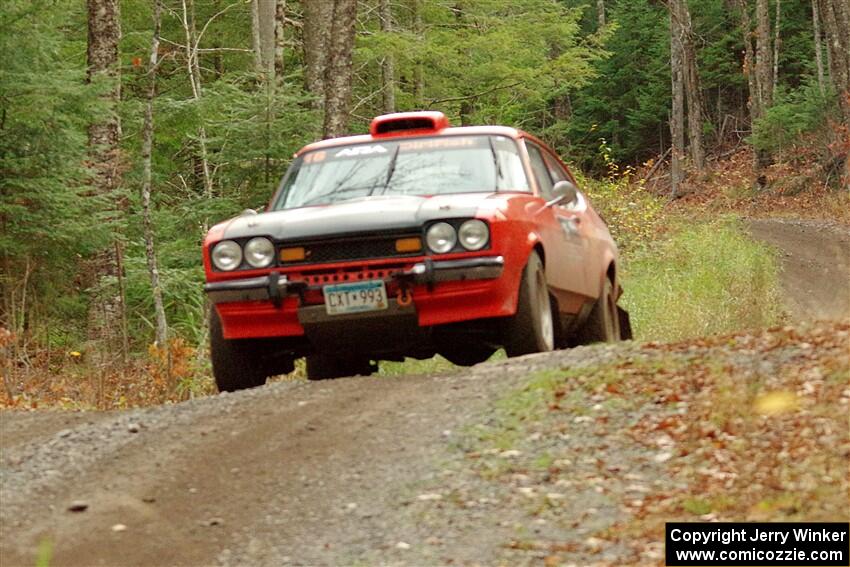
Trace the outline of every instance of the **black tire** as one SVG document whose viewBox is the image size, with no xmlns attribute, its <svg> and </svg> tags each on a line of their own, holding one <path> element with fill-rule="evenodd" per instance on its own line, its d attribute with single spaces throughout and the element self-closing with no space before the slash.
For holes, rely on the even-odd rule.
<svg viewBox="0 0 850 567">
<path fill-rule="evenodd" d="M 507 320 L 504 336 L 504 346 L 507 353 L 511 357 L 540 352 L 553 351 L 555 344 L 555 331 L 553 313 L 543 263 L 536 252 L 532 252 L 522 274 L 519 291 L 517 310 L 515 314 Z"/>
<path fill-rule="evenodd" d="M 495 351 L 491 348 L 482 346 L 470 346 L 466 347 L 439 350 L 439 354 L 455 365 L 468 367 L 484 362 L 490 358 Z"/>
<path fill-rule="evenodd" d="M 377 368 L 373 365 L 369 359 L 358 358 L 344 359 L 326 355 L 317 354 L 306 357 L 306 372 L 308 380 L 325 380 L 358 375 L 365 376 L 371 375 Z"/>
<path fill-rule="evenodd" d="M 256 387 L 263 385 L 269 375 L 267 365 L 262 358 L 263 354 L 256 340 L 248 339 L 240 339 L 230 340 L 223 337 L 221 322 L 216 309 L 212 308 L 210 318 L 210 351 L 213 373 L 219 392 L 229 392 Z"/>
<path fill-rule="evenodd" d="M 577 333 L 576 341 L 578 345 L 583 345 L 601 342 L 615 342 L 621 339 L 619 314 L 613 292 L 613 286 L 609 278 L 605 278 L 600 296 L 595 303 L 589 316 Z"/>
<path fill-rule="evenodd" d="M 620 332 L 620 338 L 623 340 L 633 340 L 633 333 L 629 314 L 626 310 L 619 306 L 617 307 Z"/>
</svg>

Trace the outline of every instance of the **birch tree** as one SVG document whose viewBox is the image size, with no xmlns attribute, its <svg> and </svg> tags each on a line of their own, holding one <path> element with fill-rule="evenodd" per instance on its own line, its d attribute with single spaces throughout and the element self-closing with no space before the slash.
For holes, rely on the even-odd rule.
<svg viewBox="0 0 850 567">
<path fill-rule="evenodd" d="M 778 84 L 779 66 L 780 43 L 781 5 L 781 0 L 775 0 L 775 17 L 774 28 L 773 51 L 773 55 L 772 60 L 773 64 L 772 75 L 772 87 L 771 85 L 772 100 L 776 100 Z"/>
<path fill-rule="evenodd" d="M 156 81 L 159 63 L 158 58 L 161 22 L 161 0 L 154 0 L 153 34 L 147 74 L 148 80 L 145 109 L 142 132 L 142 144 L 141 155 L 143 166 L 142 176 L 141 199 L 143 218 L 143 234 L 148 272 L 151 287 L 155 313 L 155 344 L 160 347 L 167 347 L 168 327 L 163 302 L 163 297 L 155 249 L 154 230 L 151 215 L 152 167 L 151 161 L 154 131 L 153 105 L 156 94 Z"/>
<path fill-rule="evenodd" d="M 199 59 L 199 39 L 195 23 L 194 0 L 181 0 L 182 10 L 182 17 L 181 22 L 184 30 L 185 40 L 185 49 L 187 70 L 192 92 L 192 98 L 197 102 L 201 100 L 203 91 Z M 207 136 L 205 127 L 201 125 L 198 131 L 198 136 L 203 184 L 203 190 L 205 198 L 211 198 L 213 194 L 213 186 L 212 171 L 209 161 L 209 154 L 207 146 Z M 225 8 L 212 17 L 213 19 L 229 8 Z"/>
</svg>

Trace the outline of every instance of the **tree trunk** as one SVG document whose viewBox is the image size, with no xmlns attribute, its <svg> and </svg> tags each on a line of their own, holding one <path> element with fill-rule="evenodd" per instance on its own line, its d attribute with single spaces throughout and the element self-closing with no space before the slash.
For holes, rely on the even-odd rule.
<svg viewBox="0 0 850 567">
<path fill-rule="evenodd" d="M 821 30 L 820 26 L 819 5 L 819 0 L 812 0 L 814 42 L 815 56 L 819 90 L 822 96 L 825 94 L 825 78 L 823 58 L 823 51 Z"/>
<path fill-rule="evenodd" d="M 104 198 L 104 202 L 109 204 L 108 216 L 113 222 L 127 203 L 117 194 L 120 183 L 120 150 L 119 145 L 121 130 L 117 107 L 120 99 L 120 77 L 119 44 L 121 36 L 119 4 L 118 0 L 87 0 L 88 23 L 87 76 L 89 81 L 107 81 L 112 86 L 103 96 L 106 108 L 102 119 L 89 127 L 88 134 L 89 149 L 93 172 L 92 189 L 94 194 Z M 114 342 L 116 330 L 120 328 L 121 310 L 120 294 L 110 289 L 100 289 L 102 284 L 118 276 L 117 248 L 112 242 L 107 248 L 98 253 L 93 266 L 97 292 L 91 303 L 89 314 L 89 337 L 107 343 Z"/>
<path fill-rule="evenodd" d="M 323 109 L 325 104 L 325 79 L 331 30 L 333 23 L 335 0 L 303 0 L 304 15 L 303 26 L 303 40 L 305 67 L 305 79 L 307 91 L 313 96 L 312 105 L 314 109 Z"/>
<path fill-rule="evenodd" d="M 251 30 L 252 50 L 254 57 L 254 64 L 255 72 L 259 74 L 263 71 L 262 49 L 261 42 L 262 44 L 260 29 L 260 15 L 259 0 L 250 0 L 251 8 Z"/>
<path fill-rule="evenodd" d="M 760 102 L 755 64 L 755 56 L 752 41 L 752 26 L 748 6 L 745 0 L 737 0 L 739 9 L 741 14 L 741 26 L 743 31 L 745 52 L 744 67 L 744 72 L 747 78 L 749 95 L 748 101 L 748 105 L 750 112 L 750 119 L 751 125 L 760 117 L 761 111 Z"/>
<path fill-rule="evenodd" d="M 394 57 L 392 50 L 387 50 L 381 65 L 382 69 L 382 90 L 383 112 L 388 113 L 395 112 L 395 81 L 394 76 L 395 72 Z M 381 30 L 385 33 L 392 33 L 393 29 L 392 14 L 390 0 L 380 0 L 380 12 Z"/>
<path fill-rule="evenodd" d="M 155 0 L 154 13 L 154 27 L 148 71 L 148 84 L 147 97 L 142 132 L 142 146 L 141 155 L 143 164 L 141 198 L 143 218 L 143 234 L 147 264 L 152 291 L 155 314 L 155 344 L 161 348 L 166 347 L 168 331 L 154 243 L 154 233 L 151 216 L 151 184 L 152 174 L 151 157 L 154 132 L 153 105 L 156 93 L 156 80 L 158 68 L 158 53 L 160 36 L 161 16 L 161 0 Z"/>
<path fill-rule="evenodd" d="M 847 0 L 820 0 L 820 14 L 822 18 L 827 46 L 828 59 L 831 81 L 838 96 L 845 125 L 850 126 L 850 7 L 846 5 Z"/>
<path fill-rule="evenodd" d="M 182 21 L 186 42 L 186 52 L 188 76 L 190 81 L 194 100 L 199 101 L 202 97 L 202 79 L 198 55 L 197 35 L 195 24 L 194 0 L 182 0 Z M 199 130 L 198 139 L 200 154 L 204 191 L 204 195 L 207 199 L 212 197 L 213 189 L 212 173 L 209 163 L 205 127 L 201 126 Z"/>
<path fill-rule="evenodd" d="M 692 163 L 695 169 L 701 172 L 705 167 L 705 155 L 703 135 L 703 123 L 704 107 L 695 46 L 693 39 L 692 21 L 686 0 L 672 0 L 676 6 L 680 28 L 682 65 L 688 112 L 688 130 L 689 146 Z"/>
<path fill-rule="evenodd" d="M 756 122 L 773 105 L 773 72 L 770 25 L 770 16 L 768 0 L 756 0 L 756 50 L 754 62 L 754 69 L 755 81 L 750 83 L 752 104 L 751 111 L 751 123 L 754 128 Z M 768 151 L 756 149 L 755 154 L 755 169 L 759 171 L 771 164 L 772 159 Z M 745 33 L 749 20 L 746 3 L 742 0 L 742 12 L 745 19 Z"/>
<path fill-rule="evenodd" d="M 276 42 L 275 31 L 277 11 L 277 0 L 253 0 L 258 4 L 259 24 L 259 42 L 261 67 L 260 71 L 266 95 L 265 121 L 264 125 L 266 146 L 265 165 L 264 169 L 265 181 L 269 181 L 271 174 L 271 144 L 273 124 L 275 119 L 275 110 L 274 106 L 276 79 L 275 74 L 275 66 Z"/>
<path fill-rule="evenodd" d="M 414 104 L 417 109 L 425 108 L 424 93 L 423 63 L 422 65 L 421 55 L 417 54 L 414 65 L 413 94 Z M 414 33 L 418 41 L 424 41 L 424 29 L 422 15 L 422 0 L 413 0 L 412 6 L 413 14 L 413 23 Z"/>
<path fill-rule="evenodd" d="M 597 0 L 597 13 L 598 29 L 604 28 L 606 24 L 605 1 L 603 0 Z"/>
<path fill-rule="evenodd" d="M 333 7 L 332 25 L 328 46 L 324 83 L 325 89 L 325 112 L 323 130 L 323 138 L 333 138 L 347 134 L 349 121 L 349 109 L 352 89 L 353 71 L 353 52 L 357 6 L 357 0 L 335 0 Z"/>
<path fill-rule="evenodd" d="M 212 67 L 214 71 L 215 80 L 221 79 L 225 72 L 224 65 L 224 59 L 221 52 L 217 50 L 222 47 L 220 40 L 220 31 L 216 30 L 215 32 L 210 32 L 214 35 L 210 46 L 215 50 L 211 55 L 213 63 Z M 212 11 L 218 14 L 221 10 L 221 0 L 213 0 L 212 5 Z"/>
<path fill-rule="evenodd" d="M 676 16 L 677 9 L 674 3 L 678 0 L 673 0 L 670 5 L 671 61 L 672 107 L 670 125 L 672 145 L 671 160 L 671 198 L 677 198 L 684 175 L 682 161 L 685 152 L 684 131 L 684 79 L 683 75 L 682 30 L 679 20 Z"/>
<path fill-rule="evenodd" d="M 253 0 L 258 4 L 259 26 L 259 40 L 261 72 L 265 74 L 269 82 L 274 82 L 275 62 L 275 36 L 276 14 L 277 9 L 276 4 L 276 0 Z"/>
<path fill-rule="evenodd" d="M 113 86 L 104 96 L 108 109 L 102 121 L 92 125 L 89 130 L 89 144 L 92 149 L 92 153 L 97 194 L 109 194 L 115 191 L 119 184 L 118 145 L 121 132 L 120 123 L 117 112 L 117 105 L 120 99 L 120 80 L 119 43 L 121 37 L 119 5 L 118 0 L 88 0 L 88 42 L 87 51 L 88 77 L 89 81 L 107 79 Z"/>
<path fill-rule="evenodd" d="M 770 18 L 768 0 L 756 0 L 756 18 L 757 22 L 756 51 L 756 73 L 759 92 L 760 105 L 763 112 L 772 106 L 772 72 L 773 68 L 772 61 Z"/>
<path fill-rule="evenodd" d="M 772 100 L 775 100 L 777 95 L 779 66 L 780 36 L 781 0 L 775 0 L 775 18 L 774 31 L 773 54 L 773 64 L 772 81 L 771 94 Z"/>
<path fill-rule="evenodd" d="M 280 83 L 283 79 L 284 68 L 285 40 L 285 24 L 286 0 L 277 0 L 275 14 L 275 26 L 274 30 L 275 42 L 275 51 L 274 55 L 275 75 Z"/>
</svg>

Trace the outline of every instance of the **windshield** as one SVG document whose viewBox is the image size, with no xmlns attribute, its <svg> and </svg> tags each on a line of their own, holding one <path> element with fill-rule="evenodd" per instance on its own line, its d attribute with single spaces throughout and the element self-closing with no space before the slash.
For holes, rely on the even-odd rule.
<svg viewBox="0 0 850 567">
<path fill-rule="evenodd" d="M 313 205 L 324 205 L 363 197 L 385 195 L 430 195 L 497 191 L 501 190 L 530 191 L 515 141 L 503 136 L 476 135 L 472 136 L 448 136 L 376 142 L 335 147 L 306 153 L 296 159 L 285 176 L 281 193 L 274 206 L 274 210 L 289 209 Z"/>
</svg>

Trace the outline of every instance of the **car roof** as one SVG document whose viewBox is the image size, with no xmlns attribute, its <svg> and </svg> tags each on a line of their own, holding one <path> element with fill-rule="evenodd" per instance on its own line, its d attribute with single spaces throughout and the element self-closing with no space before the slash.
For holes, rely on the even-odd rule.
<svg viewBox="0 0 850 567">
<path fill-rule="evenodd" d="M 502 126 L 470 126 L 468 127 L 450 127 L 435 131 L 423 131 L 401 132 L 385 135 L 374 136 L 369 134 L 326 139 L 306 145 L 296 153 L 295 157 L 311 151 L 347 145 L 374 142 L 381 142 L 389 140 L 407 139 L 464 135 L 499 135 L 516 139 L 523 137 L 528 137 L 535 140 L 540 141 L 519 129 Z"/>
</svg>

